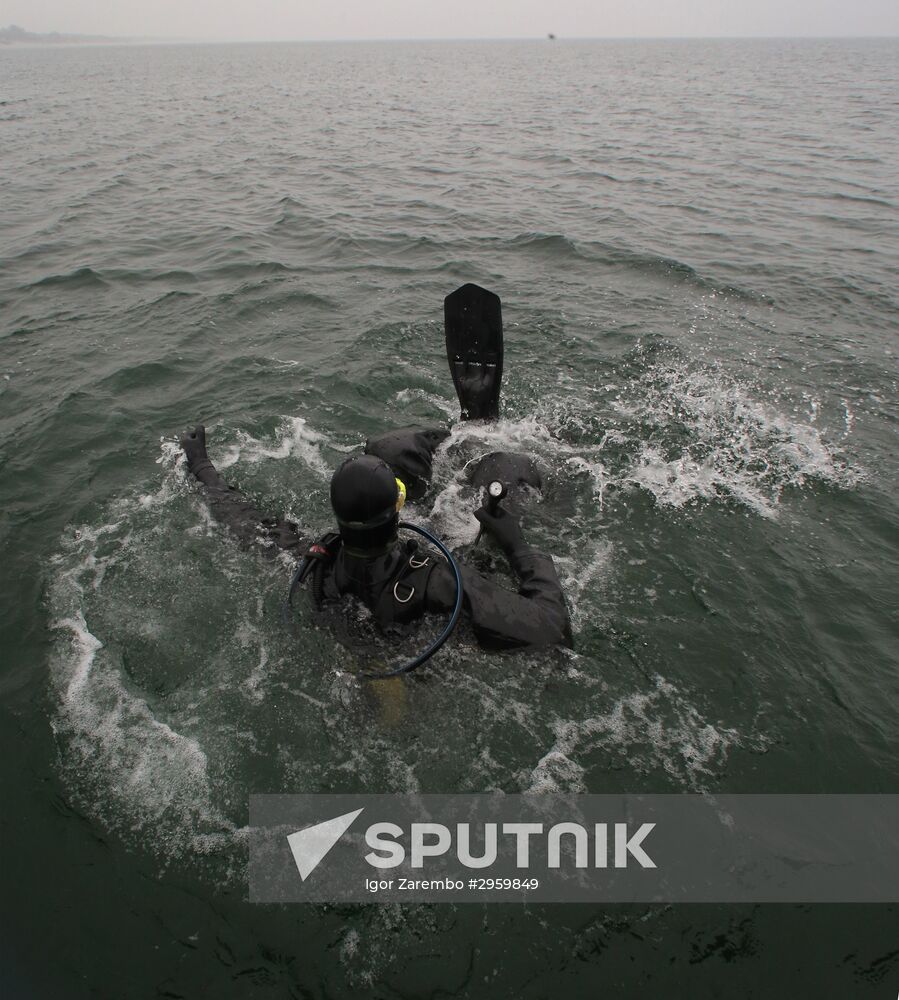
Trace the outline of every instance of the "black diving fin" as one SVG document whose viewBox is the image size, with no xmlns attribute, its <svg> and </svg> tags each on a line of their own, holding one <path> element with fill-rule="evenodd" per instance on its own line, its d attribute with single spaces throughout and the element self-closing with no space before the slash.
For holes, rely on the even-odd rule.
<svg viewBox="0 0 899 1000">
<path fill-rule="evenodd" d="M 460 404 L 462 419 L 496 419 L 499 414 L 499 400 L 503 367 L 503 332 L 500 297 L 474 284 L 469 283 L 462 286 L 444 299 L 446 347 L 450 370 Z"/>
</svg>

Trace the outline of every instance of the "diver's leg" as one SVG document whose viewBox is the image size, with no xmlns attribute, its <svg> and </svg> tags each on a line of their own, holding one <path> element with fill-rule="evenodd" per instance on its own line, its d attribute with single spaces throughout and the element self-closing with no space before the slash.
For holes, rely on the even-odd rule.
<svg viewBox="0 0 899 1000">
<path fill-rule="evenodd" d="M 503 368 L 503 335 L 501 305 L 499 296 L 471 283 L 463 285 L 444 299 L 446 347 L 450 370 L 461 408 L 461 419 L 496 419 L 499 414 L 499 400 Z"/>
<path fill-rule="evenodd" d="M 365 453 L 379 457 L 390 466 L 395 476 L 403 481 L 407 489 L 407 497 L 411 500 L 418 500 L 425 494 L 431 478 L 433 454 L 439 444 L 449 436 L 449 432 L 443 428 L 424 428 L 410 427 L 388 432 L 368 439 L 365 446 Z"/>
</svg>

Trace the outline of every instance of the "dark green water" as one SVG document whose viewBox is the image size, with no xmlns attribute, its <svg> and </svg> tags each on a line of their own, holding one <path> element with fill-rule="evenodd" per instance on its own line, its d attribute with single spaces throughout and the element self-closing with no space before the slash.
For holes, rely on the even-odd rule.
<svg viewBox="0 0 899 1000">
<path fill-rule="evenodd" d="M 898 791 L 897 268 L 899 264 L 899 42 L 480 43 L 0 50 L 0 476 L 2 565 L 3 987 L 9 997 L 645 997 L 895 997 L 899 975 L 899 914 L 894 906 L 260 907 L 246 903 L 246 815 L 251 791 Z M 243 488 L 317 532 L 329 526 L 328 475 L 371 432 L 414 422 L 452 422 L 456 411 L 442 346 L 442 296 L 471 279 L 502 295 L 506 328 L 505 418 L 493 428 L 456 425 L 437 462 L 433 496 L 411 513 L 457 545 L 476 534 L 464 463 L 496 447 L 536 454 L 548 484 L 526 527 L 532 540 L 555 553 L 576 623 L 575 655 L 487 656 L 464 634 L 387 706 L 352 679 L 353 656 L 326 631 L 284 632 L 277 617 L 290 569 L 237 547 L 213 522 L 178 461 L 177 434 L 197 419 L 210 425 L 211 455 Z"/>
</svg>

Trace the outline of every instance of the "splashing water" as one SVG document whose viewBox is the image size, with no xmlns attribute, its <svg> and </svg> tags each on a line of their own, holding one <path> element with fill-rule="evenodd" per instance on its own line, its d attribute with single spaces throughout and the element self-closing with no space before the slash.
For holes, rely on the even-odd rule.
<svg viewBox="0 0 899 1000">
<path fill-rule="evenodd" d="M 743 504 L 764 517 L 773 518 L 784 490 L 817 482 L 843 488 L 854 487 L 859 477 L 814 426 L 788 417 L 754 398 L 742 384 L 714 370 L 655 364 L 637 380 L 637 390 L 615 399 L 613 406 L 625 425 L 638 429 L 642 438 L 630 469 L 621 478 L 648 491 L 659 505 L 676 508 L 701 501 L 730 500 Z"/>
<path fill-rule="evenodd" d="M 161 481 L 155 490 L 113 503 L 107 523 L 70 532 L 54 564 L 49 596 L 57 635 L 51 677 L 58 705 L 53 725 L 64 751 L 63 769 L 104 824 L 154 838 L 155 849 L 170 858 L 219 853 L 238 871 L 243 832 L 239 810 L 260 765 L 271 780 L 274 760 L 286 787 L 331 786 L 343 774 L 355 773 L 365 787 L 416 789 L 442 755 L 444 723 L 463 707 L 482 722 L 470 773 L 471 788 L 506 786 L 510 774 L 520 790 L 588 791 L 597 766 L 625 766 L 636 772 L 660 771 L 677 787 L 697 789 L 716 779 L 733 747 L 760 747 L 757 737 L 705 719 L 686 691 L 658 675 L 649 683 L 613 692 L 586 657 L 575 656 L 556 669 L 537 660 L 509 674 L 462 638 L 416 710 L 434 729 L 412 755 L 385 732 L 335 725 L 335 719 L 369 712 L 333 638 L 309 633 L 301 660 L 270 620 L 270 608 L 289 569 L 280 565 L 263 581 L 255 557 L 236 549 L 187 477 L 179 447 L 168 439 L 160 444 Z M 713 369 L 654 361 L 590 391 L 570 386 L 563 403 L 492 423 L 457 422 L 435 456 L 433 502 L 409 507 L 454 545 L 470 544 L 478 527 L 470 513 L 477 500 L 468 478 L 471 464 L 489 451 L 510 450 L 534 455 L 563 510 L 568 542 L 560 546 L 558 511 L 537 498 L 529 507 L 529 535 L 556 557 L 576 629 L 595 626 L 600 602 L 616 574 L 615 548 L 604 532 L 608 497 L 639 487 L 662 509 L 731 501 L 771 518 L 784 491 L 818 481 L 847 488 L 857 481 L 814 426 L 789 419 Z M 265 469 L 276 463 L 301 464 L 318 484 L 331 475 L 324 453 L 341 454 L 348 449 L 297 416 L 283 418 L 272 442 L 225 430 L 223 469 Z M 533 675 L 561 670 L 551 705 L 533 702 Z M 510 742 L 537 749 L 536 762 L 522 769 L 522 750 L 509 751 Z M 189 628 L 206 618 L 208 631 L 197 640 Z M 183 604 L 181 616 L 169 613 L 173 593 Z M 297 760 L 287 747 L 306 746 Z"/>
<path fill-rule="evenodd" d="M 717 727 L 707 722 L 676 686 L 661 677 L 656 677 L 652 690 L 627 695 L 615 701 L 609 711 L 601 715 L 580 719 L 557 719 L 552 727 L 556 739 L 528 776 L 526 790 L 537 792 L 588 792 L 584 768 L 577 759 L 601 750 L 608 757 L 612 767 L 622 760 L 638 774 L 659 767 L 690 790 L 701 790 L 704 781 L 715 776 L 733 747 L 744 745 L 745 739 L 734 729 Z M 757 736 L 752 739 L 754 747 L 764 745 L 764 739 Z"/>
<path fill-rule="evenodd" d="M 322 434 L 311 428 L 304 416 L 283 417 L 274 442 L 270 444 L 256 438 L 244 431 L 238 431 L 238 441 L 229 448 L 217 464 L 221 470 L 229 469 L 240 461 L 253 464 L 266 460 L 281 460 L 297 456 L 311 469 L 323 477 L 329 477 L 330 472 L 321 454 L 321 445 L 326 439 Z"/>
</svg>

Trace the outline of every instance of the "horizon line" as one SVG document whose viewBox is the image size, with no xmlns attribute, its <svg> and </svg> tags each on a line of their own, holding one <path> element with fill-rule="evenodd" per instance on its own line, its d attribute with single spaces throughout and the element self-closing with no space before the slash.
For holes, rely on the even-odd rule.
<svg viewBox="0 0 899 1000">
<path fill-rule="evenodd" d="M 899 38 L 899 33 L 876 35 L 869 34 L 795 35 L 761 34 L 721 35 L 559 35 L 549 32 L 539 35 L 445 36 L 402 36 L 294 38 L 229 38 L 138 36 L 105 36 L 94 33 L 61 31 L 38 32 L 25 29 L 29 34 L 41 36 L 57 35 L 75 40 L 81 37 L 92 40 L 81 44 L 107 45 L 112 44 L 183 44 L 212 45 L 271 44 L 314 44 L 390 42 L 395 43 L 438 42 L 594 41 L 764 41 L 890 40 Z M 25 41 L 3 44 L 11 47 L 22 47 L 41 43 Z"/>
</svg>

